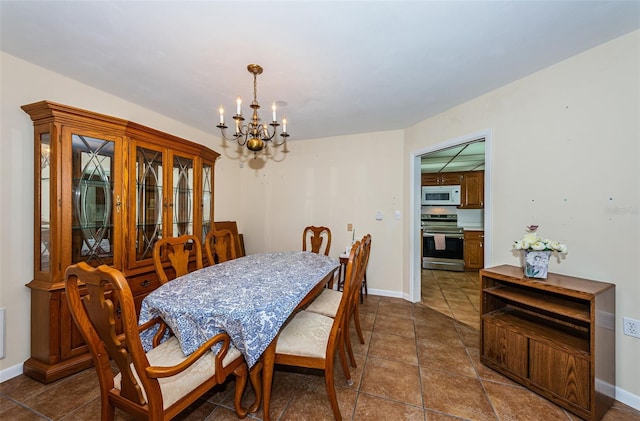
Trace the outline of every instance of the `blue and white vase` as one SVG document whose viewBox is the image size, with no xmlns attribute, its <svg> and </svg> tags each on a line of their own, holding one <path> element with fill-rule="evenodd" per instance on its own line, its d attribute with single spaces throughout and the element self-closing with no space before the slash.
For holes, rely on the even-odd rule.
<svg viewBox="0 0 640 421">
<path fill-rule="evenodd" d="M 531 278 L 546 279 L 548 274 L 548 267 L 552 251 L 548 250 L 540 251 L 524 250 L 524 254 L 523 269 L 525 277 Z"/>
</svg>

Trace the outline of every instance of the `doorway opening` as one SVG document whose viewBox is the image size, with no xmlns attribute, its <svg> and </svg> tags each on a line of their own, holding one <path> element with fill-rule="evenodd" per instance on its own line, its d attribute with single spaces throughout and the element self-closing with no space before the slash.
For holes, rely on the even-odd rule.
<svg viewBox="0 0 640 421">
<path fill-rule="evenodd" d="M 467 135 L 412 152 L 411 169 L 411 199 L 413 204 L 411 213 L 410 258 L 410 283 L 409 300 L 413 302 L 422 301 L 423 236 L 421 231 L 423 213 L 445 214 L 454 215 L 461 220 L 457 223 L 463 226 L 473 225 L 477 229 L 482 228 L 484 232 L 484 267 L 490 266 L 491 260 L 491 193 L 490 189 L 491 171 L 491 130 L 487 130 Z M 484 169 L 484 191 L 483 210 L 472 210 L 457 206 L 423 207 L 421 193 L 423 172 L 436 173 L 477 171 Z"/>
</svg>

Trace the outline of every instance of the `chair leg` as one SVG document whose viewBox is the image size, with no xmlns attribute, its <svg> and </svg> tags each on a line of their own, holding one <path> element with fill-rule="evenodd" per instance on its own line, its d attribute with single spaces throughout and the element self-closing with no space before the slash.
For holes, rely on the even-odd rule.
<svg viewBox="0 0 640 421">
<path fill-rule="evenodd" d="M 344 332 L 340 333 L 341 338 L 339 338 L 338 346 L 339 358 L 348 384 L 350 387 L 353 383 L 348 365 L 346 361 L 346 356 L 345 349 L 346 341 L 344 341 Z M 355 358 L 351 358 L 353 354 L 350 349 L 350 358 L 353 366 L 356 367 L 355 362 Z"/>
<path fill-rule="evenodd" d="M 358 300 L 356 300 L 353 313 L 356 330 L 361 344 L 365 343 L 361 327 L 360 319 L 359 314 L 359 305 Z M 360 292 L 360 297 L 362 297 L 361 293 Z"/>
<path fill-rule="evenodd" d="M 350 329 L 350 325 L 351 317 L 350 314 L 346 321 L 346 325 L 344 331 L 344 345 L 347 351 L 351 365 L 353 368 L 357 367 L 352 345 L 351 340 Z M 351 308 L 350 311 L 354 311 Z"/>
<path fill-rule="evenodd" d="M 326 361 L 325 374 L 325 381 L 328 397 L 331 405 L 335 420 L 337 421 L 341 421 L 342 419 L 337 400 L 335 387 L 333 373 L 333 355 L 327 357 Z M 350 374 L 348 374 L 348 368 L 345 361 L 341 358 L 342 365 L 345 370 L 345 374 L 350 381 Z M 344 354 L 344 349 L 342 345 L 340 345 L 341 353 Z"/>
<path fill-rule="evenodd" d="M 113 421 L 114 419 L 115 408 L 113 404 L 111 402 L 108 397 L 102 397 L 101 400 L 102 404 L 101 405 L 101 421 Z"/>
<path fill-rule="evenodd" d="M 248 372 L 247 365 L 243 362 L 239 367 L 234 370 L 234 372 L 236 383 L 234 401 L 235 411 L 239 419 L 243 419 L 247 416 L 248 412 L 242 405 L 242 398 L 245 388 L 247 380 L 247 376 Z"/>
<path fill-rule="evenodd" d="M 260 405 L 262 396 L 262 384 L 261 373 L 263 364 L 261 359 L 250 369 L 250 380 L 253 388 L 256 395 L 256 399 L 253 405 L 249 409 L 249 413 L 255 413 L 258 409 Z"/>
<path fill-rule="evenodd" d="M 361 293 L 360 298 L 360 303 L 363 303 L 363 297 L 362 293 L 363 291 L 365 295 L 368 296 L 368 291 L 366 273 L 366 269 L 365 271 L 363 281 L 360 293 Z"/>
</svg>

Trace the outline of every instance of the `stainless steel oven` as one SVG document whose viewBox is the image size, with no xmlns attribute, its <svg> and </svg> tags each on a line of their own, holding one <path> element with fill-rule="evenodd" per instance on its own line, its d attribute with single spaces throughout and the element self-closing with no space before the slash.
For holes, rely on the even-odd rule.
<svg viewBox="0 0 640 421">
<path fill-rule="evenodd" d="M 423 262 L 422 267 L 425 269 L 435 269 L 455 271 L 464 271 L 464 233 L 463 228 L 457 226 L 457 215 L 453 214 L 427 214 L 422 216 L 423 240 Z"/>
</svg>

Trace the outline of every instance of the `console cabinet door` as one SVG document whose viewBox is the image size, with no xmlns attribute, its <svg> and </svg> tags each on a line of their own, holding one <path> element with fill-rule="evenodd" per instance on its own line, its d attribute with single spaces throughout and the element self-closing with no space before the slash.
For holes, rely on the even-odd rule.
<svg viewBox="0 0 640 421">
<path fill-rule="evenodd" d="M 482 355 L 489 360 L 518 376 L 526 378 L 528 370 L 527 350 L 528 344 L 528 339 L 524 336 L 513 331 L 504 328 L 490 320 L 485 320 L 481 321 L 484 325 L 484 334 Z"/>
<path fill-rule="evenodd" d="M 530 361 L 530 381 L 535 384 L 585 409 L 590 410 L 590 363 L 588 359 L 545 344 L 532 339 L 530 343 L 529 357 Z"/>
</svg>

